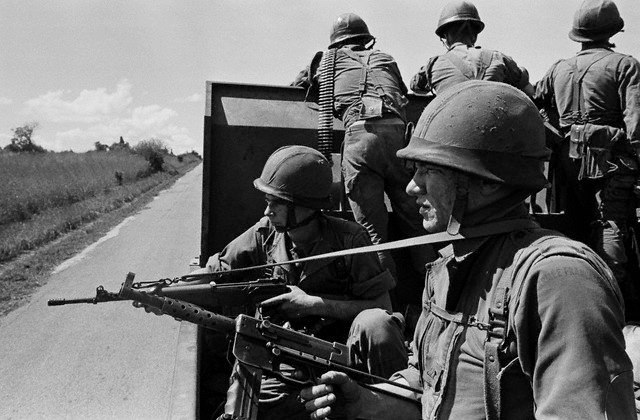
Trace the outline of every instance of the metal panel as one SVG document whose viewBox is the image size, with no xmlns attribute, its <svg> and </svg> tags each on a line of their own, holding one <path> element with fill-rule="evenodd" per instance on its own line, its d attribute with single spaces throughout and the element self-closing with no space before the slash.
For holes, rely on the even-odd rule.
<svg viewBox="0 0 640 420">
<path fill-rule="evenodd" d="M 259 176 L 263 165 L 269 155 L 279 147 L 292 144 L 300 144 L 314 147 L 317 140 L 317 104 L 305 101 L 305 90 L 293 87 L 207 82 L 207 108 L 205 114 L 204 133 L 203 217 L 202 222 L 201 265 L 212 254 L 221 250 L 223 246 L 258 220 L 264 210 L 263 195 L 253 188 L 253 180 Z M 414 122 L 428 102 L 426 97 L 411 96 L 408 114 Z M 338 154 L 344 135 L 341 122 L 337 118 L 334 122 L 334 152 Z"/>
</svg>

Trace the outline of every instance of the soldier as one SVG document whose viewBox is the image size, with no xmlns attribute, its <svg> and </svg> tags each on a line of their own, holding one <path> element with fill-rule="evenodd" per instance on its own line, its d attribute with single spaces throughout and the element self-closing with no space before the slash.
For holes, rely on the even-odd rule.
<svg viewBox="0 0 640 420">
<path fill-rule="evenodd" d="M 408 101 L 404 95 L 407 91 L 396 62 L 391 56 L 373 48 L 375 41 L 366 24 L 360 17 L 350 12 L 339 16 L 334 23 L 330 36 L 330 49 L 336 49 L 334 87 L 334 115 L 344 122 L 345 134 L 342 155 L 342 167 L 345 191 L 356 221 L 365 227 L 373 243 L 378 244 L 388 240 L 388 214 L 384 198 L 385 191 L 399 222 L 399 228 L 404 238 L 421 234 L 420 221 L 415 203 L 405 194 L 404 187 L 412 175 L 395 157 L 395 152 L 404 146 L 406 121 L 405 107 Z M 422 273 L 425 261 L 433 257 L 432 249 L 422 247 L 413 254 L 413 262 L 416 269 Z M 299 73 L 293 85 L 307 87 L 316 82 L 317 76 L 310 68 Z M 395 263 L 388 251 L 378 254 L 384 266 L 397 276 Z"/>
<path fill-rule="evenodd" d="M 615 4 L 609 0 L 586 0 L 576 12 L 569 38 L 582 44 L 582 49 L 573 58 L 556 61 L 536 87 L 535 99 L 538 105 L 549 113 L 558 113 L 560 130 L 566 136 L 557 149 L 557 181 L 566 186 L 566 214 L 578 238 L 592 246 L 609 265 L 627 298 L 629 287 L 628 256 L 625 244 L 629 242 L 629 226 L 635 215 L 634 189 L 638 194 L 638 158 L 640 150 L 640 63 L 633 57 L 614 52 L 610 37 L 621 31 L 624 23 Z"/>
<path fill-rule="evenodd" d="M 327 340 L 345 342 L 351 347 L 353 367 L 377 375 L 387 377 L 406 363 L 407 357 L 403 339 L 402 320 L 391 313 L 389 290 L 396 284 L 390 273 L 382 267 L 375 253 L 369 253 L 315 261 L 299 264 L 288 264 L 275 267 L 273 275 L 288 279 L 290 292 L 264 301 L 261 305 L 262 310 L 292 323 L 295 327 L 313 331 L 317 337 Z M 369 245 L 371 243 L 366 231 L 357 223 L 321 214 L 320 210 L 329 206 L 332 177 L 331 165 L 319 151 L 305 146 L 288 146 L 276 150 L 265 163 L 261 176 L 254 181 L 254 186 L 265 194 L 266 206 L 263 218 L 245 232 L 232 241 L 221 252 L 210 257 L 205 268 L 199 272 L 213 272 L 293 260 L 298 258 Z M 273 378 L 264 378 L 262 384 L 259 413 L 261 419 L 308 418 L 303 406 L 296 400 L 297 391 L 293 394 L 288 386 Z M 237 381 L 230 389 L 226 414 L 232 414 Z M 233 375 L 243 374 L 237 364 Z"/>
<path fill-rule="evenodd" d="M 622 297 L 612 274 L 602 259 L 585 245 L 543 228 L 530 218 L 524 203 L 526 197 L 546 185 L 542 161 L 547 157 L 542 120 L 534 104 L 522 92 L 506 84 L 468 80 L 437 96 L 424 110 L 408 146 L 398 151 L 398 157 L 415 162 L 417 169 L 406 191 L 418 201 L 426 232 L 444 232 L 453 221 L 461 224 L 462 237 L 440 249 L 440 258 L 427 266 L 422 313 L 415 332 L 408 368 L 396 373 L 391 379 L 422 389 L 422 396 L 401 392 L 415 403 L 362 387 L 342 373 L 328 372 L 320 377 L 321 384 L 304 389 L 300 395 L 315 420 L 345 409 L 348 418 L 371 419 L 598 418 L 635 419 L 632 365 L 624 349 Z"/>
<path fill-rule="evenodd" d="M 533 93 L 533 88 L 529 82 L 529 75 L 525 68 L 519 67 L 511 57 L 505 55 L 500 52 L 481 48 L 475 46 L 478 34 L 483 30 L 485 25 L 481 20 L 475 6 L 470 1 L 460 1 L 456 0 L 447 4 L 442 10 L 435 33 L 440 38 L 447 50 L 445 54 L 430 58 L 427 63 L 411 80 L 410 87 L 414 92 L 424 94 L 428 93 L 439 94 L 449 87 L 461 82 L 474 79 L 504 82 L 522 90 L 531 97 Z"/>
</svg>

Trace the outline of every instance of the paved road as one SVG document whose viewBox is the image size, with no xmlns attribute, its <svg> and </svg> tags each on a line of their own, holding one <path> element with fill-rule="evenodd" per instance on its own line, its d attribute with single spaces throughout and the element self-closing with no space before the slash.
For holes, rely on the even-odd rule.
<svg viewBox="0 0 640 420">
<path fill-rule="evenodd" d="M 186 350 L 188 357 L 195 355 L 195 346 L 177 342 L 181 324 L 169 317 L 158 317 L 132 307 L 131 302 L 116 302 L 97 305 L 75 305 L 47 307 L 47 299 L 62 297 L 88 297 L 94 295 L 96 286 L 102 284 L 108 290 L 117 292 L 128 271 L 136 272 L 136 280 L 149 280 L 180 275 L 188 271 L 189 261 L 199 253 L 202 164 L 177 181 L 173 187 L 160 193 L 144 210 L 126 220 L 97 243 L 60 267 L 27 305 L 0 319 L 0 419 L 150 419 L 167 418 L 174 408 L 170 403 L 176 360 Z M 191 324 L 183 324 L 183 330 L 191 331 Z"/>
</svg>

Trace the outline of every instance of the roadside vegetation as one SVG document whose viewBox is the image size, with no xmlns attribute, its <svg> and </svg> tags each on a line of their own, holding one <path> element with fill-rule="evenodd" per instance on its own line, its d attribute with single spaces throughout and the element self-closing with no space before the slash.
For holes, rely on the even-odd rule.
<svg viewBox="0 0 640 420">
<path fill-rule="evenodd" d="M 168 151 L 160 139 L 145 140 L 132 147 L 122 139 L 109 146 L 96 142 L 94 151 L 84 153 L 64 152 L 60 153 L 48 152 L 33 143 L 30 137 L 37 124 L 31 123 L 14 130 L 14 139 L 21 135 L 20 141 L 14 141 L 0 153 L 0 316 L 16 307 L 43 279 L 50 269 L 96 239 L 107 229 L 151 200 L 156 193 L 172 184 L 179 177 L 200 163 L 201 157 L 194 152 L 177 156 Z M 71 243 L 65 245 L 65 238 L 75 236 Z"/>
</svg>

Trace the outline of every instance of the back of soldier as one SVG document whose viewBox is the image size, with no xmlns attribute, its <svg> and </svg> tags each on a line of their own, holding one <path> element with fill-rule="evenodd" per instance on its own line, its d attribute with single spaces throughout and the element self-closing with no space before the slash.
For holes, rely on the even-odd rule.
<svg viewBox="0 0 640 420">
<path fill-rule="evenodd" d="M 355 45 L 346 45 L 339 48 L 336 54 L 334 92 L 334 108 L 336 113 L 341 116 L 346 128 L 361 118 L 360 111 L 361 102 L 359 92 L 363 83 L 365 95 L 382 96 L 382 115 L 395 115 L 404 121 L 406 119 L 405 112 L 406 99 L 402 90 L 403 83 L 395 61 L 390 55 L 377 50 L 368 49 Z"/>
<path fill-rule="evenodd" d="M 441 40 L 448 51 L 444 54 L 432 57 L 428 61 L 412 79 L 410 85 L 411 89 L 417 93 L 434 93 L 438 95 L 454 85 L 470 80 L 486 80 L 506 83 L 524 91 L 530 96 L 533 92 L 526 69 L 519 67 L 512 58 L 497 51 L 481 48 L 475 45 L 479 33 L 484 29 L 484 25 L 475 6 L 471 2 L 464 0 L 454 0 L 443 7 L 435 33 Z"/>
<path fill-rule="evenodd" d="M 581 109 L 588 117 L 589 122 L 597 124 L 608 125 L 620 128 L 624 127 L 623 115 L 619 88 L 622 73 L 634 71 L 633 61 L 628 56 L 603 48 L 583 50 L 574 57 L 562 60 L 556 63 L 551 71 L 553 76 L 547 80 L 553 81 L 552 86 L 548 86 L 555 94 L 555 98 L 560 120 L 560 128 L 567 129 L 575 120 L 574 111 L 576 107 L 574 94 L 573 92 L 575 83 L 573 78 L 574 70 L 579 72 L 587 70 L 581 80 L 582 95 L 583 99 L 580 105 Z"/>
</svg>

